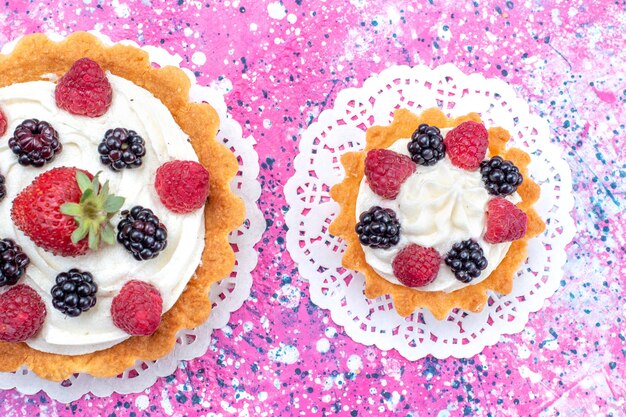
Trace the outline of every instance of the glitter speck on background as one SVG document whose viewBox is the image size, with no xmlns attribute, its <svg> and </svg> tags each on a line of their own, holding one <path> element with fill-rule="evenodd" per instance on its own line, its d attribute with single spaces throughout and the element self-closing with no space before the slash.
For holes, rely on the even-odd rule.
<svg viewBox="0 0 626 417">
<path fill-rule="evenodd" d="M 183 56 L 183 65 L 195 72 L 200 84 L 213 84 L 225 92 L 230 113 L 244 127 L 244 136 L 253 135 L 258 141 L 263 193 L 260 202 L 268 226 L 259 248 L 260 258 L 250 299 L 232 318 L 227 328 L 214 332 L 210 349 L 202 358 L 180 364 L 178 370 L 142 393 L 101 399 L 89 395 L 69 405 L 56 404 L 44 394 L 24 396 L 14 391 L 0 391 L 1 415 L 162 415 L 257 416 L 282 415 L 383 415 L 394 412 L 402 416 L 622 416 L 626 407 L 626 313 L 625 304 L 626 251 L 624 207 L 626 93 L 624 28 L 626 5 L 623 1 L 533 1 L 442 1 L 356 0 L 333 2 L 291 0 L 255 2 L 140 1 L 37 1 L 29 3 L 7 0 L 0 14 L 0 45 L 25 33 L 53 31 L 64 35 L 74 31 L 97 29 L 115 40 L 130 39 L 142 45 L 156 45 Z M 300 134 L 335 98 L 340 89 L 360 86 L 370 75 L 394 64 L 424 64 L 432 66 L 450 62 L 466 73 L 477 72 L 509 82 L 533 110 L 550 122 L 552 139 L 563 150 L 573 173 L 577 234 L 568 249 L 568 262 L 559 290 L 538 313 L 532 314 L 524 332 L 506 337 L 473 358 L 440 360 L 428 358 L 409 363 L 394 351 L 386 352 L 352 342 L 327 314 L 308 299 L 308 287 L 285 250 L 284 212 L 288 209 L 281 189 L 291 174 Z"/>
</svg>

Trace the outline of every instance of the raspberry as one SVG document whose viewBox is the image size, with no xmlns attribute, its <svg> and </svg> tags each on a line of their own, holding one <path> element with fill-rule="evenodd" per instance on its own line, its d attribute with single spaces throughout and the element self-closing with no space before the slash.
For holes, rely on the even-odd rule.
<svg viewBox="0 0 626 417">
<path fill-rule="evenodd" d="M 6 117 L 0 108 L 0 136 L 2 136 L 6 133 L 8 125 L 8 122 Z"/>
<path fill-rule="evenodd" d="M 161 320 L 162 308 L 162 298 L 158 290 L 152 285 L 148 283 L 135 280 L 131 280 L 124 285 L 118 295 L 114 297 L 111 307 L 111 314 L 113 322 L 116 326 L 131 335 L 136 336 L 147 336 L 153 334 L 159 326 Z"/>
<path fill-rule="evenodd" d="M 55 90 L 55 97 L 57 106 L 73 114 L 91 117 L 98 117 L 103 115 L 107 111 L 111 104 L 112 98 L 112 88 L 104 72 L 98 64 L 92 60 L 87 58 L 82 58 L 74 63 L 68 72 L 62 77 L 59 80 Z"/>
<path fill-rule="evenodd" d="M 483 239 L 489 243 L 494 243 L 510 242 L 522 238 L 526 233 L 527 223 L 528 219 L 526 213 L 504 198 L 494 198 L 488 202 L 487 209 L 487 221 L 486 223 L 487 229 Z"/>
<path fill-rule="evenodd" d="M 28 339 L 36 334 L 43 324 L 46 316 L 46 309 L 42 299 L 38 293 L 33 289 L 23 284 L 20 284 L 13 287 L 0 296 L 0 340 L 8 342 L 20 342 Z"/>
<path fill-rule="evenodd" d="M 199 163 L 192 161 L 187 161 L 175 160 L 164 164 L 159 167 L 156 174 L 155 187 L 162 203 L 171 211 L 177 213 L 189 213 L 203 207 L 208 197 L 210 185 L 209 182 L 210 176 L 208 171 Z"/>
<path fill-rule="evenodd" d="M 441 258 L 438 252 L 433 248 L 428 248 L 415 244 L 410 244 L 401 250 L 392 261 L 393 272 L 397 279 L 403 284 L 409 287 L 419 287 L 424 286 L 434 281 L 437 276 L 440 266 Z"/>
<path fill-rule="evenodd" d="M 475 170 L 479 167 L 480 163 L 485 157 L 486 151 L 488 147 L 488 132 L 482 124 L 471 121 L 462 123 L 447 134 L 444 140 L 447 153 L 453 165 L 468 170 Z"/>
<path fill-rule="evenodd" d="M 416 164 L 407 156 L 385 149 L 375 149 L 369 151 L 365 159 L 365 175 L 373 192 L 384 198 L 391 199 L 396 199 L 402 184 L 416 169 Z"/>
</svg>

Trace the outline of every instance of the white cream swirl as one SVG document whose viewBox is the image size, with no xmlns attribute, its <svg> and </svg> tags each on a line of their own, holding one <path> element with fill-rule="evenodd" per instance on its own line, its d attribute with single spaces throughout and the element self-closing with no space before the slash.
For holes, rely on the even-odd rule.
<svg viewBox="0 0 626 417">
<path fill-rule="evenodd" d="M 10 122 L 7 131 L 0 139 L 0 171 L 6 178 L 7 196 L 0 204 L 0 238 L 12 238 L 20 244 L 31 260 L 26 275 L 20 282 L 34 287 L 43 298 L 47 308 L 47 317 L 41 331 L 27 342 L 29 346 L 42 351 L 63 354 L 83 354 L 110 347 L 128 338 L 127 334 L 113 325 L 110 314 L 111 301 L 127 280 L 136 279 L 152 283 L 158 288 L 163 298 L 163 312 L 169 310 L 177 300 L 199 264 L 204 246 L 204 217 L 203 210 L 184 215 L 172 213 L 163 206 L 154 189 L 154 175 L 159 165 L 175 159 L 198 160 L 187 136 L 176 123 L 168 109 L 148 91 L 123 78 L 108 74 L 113 90 L 113 103 L 103 117 L 95 118 L 73 115 L 56 107 L 54 96 L 55 83 L 40 81 L 15 84 L 0 89 L 0 106 Z M 137 261 L 119 243 L 76 258 L 55 256 L 34 245 L 11 221 L 10 213 L 12 202 L 16 195 L 44 171 L 58 166 L 73 166 L 87 170 L 93 174 L 102 170 L 101 180 L 110 182 L 111 191 L 126 198 L 124 208 L 140 205 L 153 209 L 168 230 L 168 246 L 158 257 L 147 261 Z M 29 117 L 47 121 L 57 130 L 64 149 L 52 162 L 39 169 L 21 166 L 8 146 L 8 141 L 17 125 Z M 57 274 L 71 268 L 91 271 L 98 286 L 97 301 L 95 307 L 75 318 L 67 317 L 52 307 L 50 291 Z M 146 141 L 146 153 L 141 167 L 116 173 L 100 162 L 97 147 L 107 130 L 116 126 L 134 130 Z M 118 214 L 113 220 L 114 225 L 121 219 Z"/>
<path fill-rule="evenodd" d="M 411 243 L 434 248 L 444 257 L 454 243 L 471 238 L 479 243 L 488 261 L 488 267 L 468 285 L 457 280 L 449 267 L 442 263 L 437 278 L 431 283 L 418 289 L 422 291 L 440 291 L 449 292 L 481 282 L 495 269 L 505 256 L 511 243 L 489 244 L 482 239 L 486 221 L 486 206 L 491 197 L 483 186 L 480 171 L 470 171 L 458 168 L 451 164 L 450 159 L 446 157 L 433 166 L 418 166 L 415 172 L 402 184 L 398 197 L 393 200 L 384 199 L 372 191 L 365 178 L 361 182 L 356 205 L 356 216 L 374 206 L 389 208 L 395 211 L 401 226 L 401 236 L 398 244 L 388 249 L 376 249 L 362 245 L 367 263 L 382 277 L 393 283 L 403 285 L 393 274 L 392 261 L 400 250 Z M 410 139 L 399 139 L 389 149 L 401 154 L 409 155 L 407 148 Z M 519 197 L 517 193 L 506 198 L 515 203 L 519 201 Z M 444 137 L 450 129 L 442 129 Z"/>
</svg>

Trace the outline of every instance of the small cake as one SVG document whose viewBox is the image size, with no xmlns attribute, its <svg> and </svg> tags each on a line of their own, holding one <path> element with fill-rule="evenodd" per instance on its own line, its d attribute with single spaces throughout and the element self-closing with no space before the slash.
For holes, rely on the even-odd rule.
<svg viewBox="0 0 626 417">
<path fill-rule="evenodd" d="M 449 120 L 439 109 L 430 109 L 417 116 L 405 110 L 398 110 L 391 125 L 386 127 L 371 127 L 366 134 L 365 151 L 345 154 L 341 160 L 347 174 L 344 181 L 331 189 L 331 196 L 341 205 L 341 212 L 331 225 L 330 232 L 343 238 L 347 244 L 343 259 L 344 267 L 365 273 L 366 281 L 366 296 L 373 298 L 390 293 L 399 314 L 407 316 L 418 308 L 427 308 L 438 319 L 444 319 L 452 308 L 462 308 L 474 312 L 482 310 L 487 300 L 487 289 L 506 295 L 511 291 L 513 278 L 526 256 L 527 240 L 542 232 L 545 226 L 532 206 L 539 197 L 539 187 L 528 176 L 529 155 L 519 149 L 505 149 L 509 136 L 506 130 L 496 127 L 485 128 L 477 114 Z"/>
<path fill-rule="evenodd" d="M 197 327 L 206 320 L 212 307 L 208 295 L 211 284 L 231 274 L 235 256 L 228 242 L 228 234 L 243 222 L 244 206 L 229 188 L 237 169 L 236 157 L 215 140 L 219 119 L 210 105 L 189 103 L 190 79 L 177 67 L 153 68 L 144 50 L 119 44 L 108 48 L 92 35 L 76 33 L 57 43 L 40 34 L 23 37 L 10 55 L 0 55 L 0 341 L 1 371 L 14 371 L 24 364 L 43 378 L 61 380 L 82 371 L 98 377 L 116 376 L 139 360 L 155 360 L 172 350 L 178 330 Z"/>
</svg>

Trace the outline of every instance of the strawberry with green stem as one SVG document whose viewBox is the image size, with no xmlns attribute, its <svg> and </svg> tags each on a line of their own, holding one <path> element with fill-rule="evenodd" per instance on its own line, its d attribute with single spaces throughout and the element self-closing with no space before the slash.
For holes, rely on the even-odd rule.
<svg viewBox="0 0 626 417">
<path fill-rule="evenodd" d="M 97 250 L 101 241 L 108 244 L 114 244 L 116 235 L 110 221 L 114 215 L 123 206 L 124 198 L 110 194 L 108 181 L 101 185 L 98 177 L 73 167 L 61 167 L 47 171 L 39 176 L 15 198 L 11 213 L 12 218 L 17 227 L 39 247 L 56 255 L 73 257 L 85 254 L 89 249 Z"/>
</svg>

